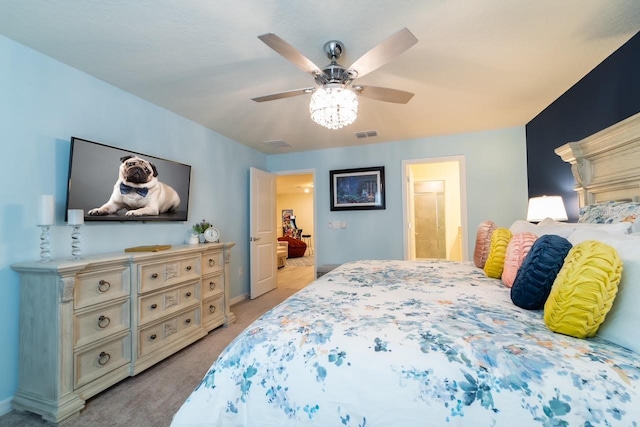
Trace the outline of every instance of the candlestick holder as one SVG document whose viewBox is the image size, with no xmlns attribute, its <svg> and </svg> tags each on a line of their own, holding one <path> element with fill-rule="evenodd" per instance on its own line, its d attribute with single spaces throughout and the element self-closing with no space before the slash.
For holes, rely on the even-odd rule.
<svg viewBox="0 0 640 427">
<path fill-rule="evenodd" d="M 71 252 L 73 260 L 81 260 L 81 238 L 80 229 L 81 225 L 71 225 L 72 229 L 71 237 L 72 241 L 71 245 L 72 249 Z"/>
<path fill-rule="evenodd" d="M 38 225 L 41 227 L 40 244 L 40 262 L 47 262 L 51 260 L 50 241 L 50 225 Z"/>
</svg>

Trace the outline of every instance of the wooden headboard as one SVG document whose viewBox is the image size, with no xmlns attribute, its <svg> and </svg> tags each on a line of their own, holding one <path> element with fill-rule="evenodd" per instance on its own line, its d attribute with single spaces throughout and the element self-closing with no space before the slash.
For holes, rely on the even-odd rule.
<svg viewBox="0 0 640 427">
<path fill-rule="evenodd" d="M 576 181 L 575 190 L 578 194 L 580 208 L 589 204 L 613 200 L 640 201 L 640 112 L 626 119 L 577 142 L 570 142 L 554 150 L 564 161 L 571 164 L 572 173 Z"/>
</svg>

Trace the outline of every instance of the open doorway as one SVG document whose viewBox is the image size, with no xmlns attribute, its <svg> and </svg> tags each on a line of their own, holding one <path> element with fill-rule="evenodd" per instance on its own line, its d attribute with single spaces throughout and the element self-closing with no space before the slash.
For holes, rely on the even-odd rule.
<svg viewBox="0 0 640 427">
<path fill-rule="evenodd" d="M 315 176 L 313 171 L 294 171 L 290 172 L 279 172 L 276 181 L 276 213 L 278 228 L 277 237 L 288 236 L 304 243 L 304 249 L 290 247 L 292 243 L 300 244 L 289 239 L 288 257 L 280 267 L 278 273 L 279 277 L 284 273 L 288 274 L 292 268 L 287 269 L 287 267 L 307 267 L 311 278 L 315 277 L 315 254 L 316 250 L 315 227 Z"/>
<path fill-rule="evenodd" d="M 404 180 L 403 178 L 404 260 L 467 260 L 468 256 L 463 248 L 466 248 L 466 213 L 466 192 L 464 184 L 464 156 L 456 156 L 444 158 L 407 160 L 403 161 Z"/>
</svg>

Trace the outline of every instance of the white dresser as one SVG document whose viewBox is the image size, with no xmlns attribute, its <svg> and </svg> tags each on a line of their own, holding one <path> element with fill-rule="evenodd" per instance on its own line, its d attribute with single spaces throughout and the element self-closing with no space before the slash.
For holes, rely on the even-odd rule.
<svg viewBox="0 0 640 427">
<path fill-rule="evenodd" d="M 232 243 L 207 244 L 178 246 L 164 251 L 122 253 L 91 256 L 78 261 L 56 260 L 47 263 L 31 262 L 13 264 L 12 268 L 20 273 L 20 341 L 19 386 L 12 403 L 15 409 L 35 412 L 53 424 L 60 423 L 80 411 L 88 398 L 129 376 L 135 375 L 206 335 L 211 329 L 234 322 L 235 318 L 229 309 L 229 277 L 228 268 Z"/>
</svg>

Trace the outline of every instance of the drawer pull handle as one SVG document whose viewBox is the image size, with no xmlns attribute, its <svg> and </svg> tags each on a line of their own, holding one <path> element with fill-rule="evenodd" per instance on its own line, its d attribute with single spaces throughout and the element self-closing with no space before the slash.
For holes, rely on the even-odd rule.
<svg viewBox="0 0 640 427">
<path fill-rule="evenodd" d="M 216 309 L 215 305 L 210 305 L 209 307 L 209 311 L 211 314 L 215 312 Z"/>
<path fill-rule="evenodd" d="M 157 303 L 156 305 L 155 303 L 151 305 L 150 308 L 153 310 L 157 308 Z"/>
<path fill-rule="evenodd" d="M 102 329 L 106 328 L 110 323 L 110 318 L 106 316 L 102 315 L 101 315 L 98 320 L 98 327 Z"/>
<path fill-rule="evenodd" d="M 103 280 L 100 280 L 98 284 L 98 291 L 102 293 L 103 293 L 107 292 L 110 288 L 111 284 L 107 281 Z"/>
<path fill-rule="evenodd" d="M 191 271 L 192 267 L 191 265 L 187 266 L 186 269 L 187 271 Z"/>
<path fill-rule="evenodd" d="M 208 265 L 211 267 L 215 266 L 215 260 L 211 258 L 208 261 Z"/>
<path fill-rule="evenodd" d="M 209 287 L 212 292 L 215 289 L 216 285 L 216 283 L 212 281 L 209 283 Z"/>
<path fill-rule="evenodd" d="M 155 340 L 157 337 L 157 335 L 155 334 L 150 335 L 150 340 Z"/>
<path fill-rule="evenodd" d="M 192 293 L 191 295 L 191 292 L 187 292 L 186 295 L 187 297 L 191 297 Z"/>
<path fill-rule="evenodd" d="M 100 366 L 104 366 L 105 365 L 109 362 L 110 358 L 110 354 L 103 351 L 99 355 L 98 363 Z"/>
<path fill-rule="evenodd" d="M 154 279 L 158 278 L 158 274 L 157 273 L 153 273 L 151 276 L 152 279 Z"/>
<path fill-rule="evenodd" d="M 188 317 L 185 321 L 185 323 L 189 324 L 191 321 L 190 317 L 189 319 Z"/>
</svg>

